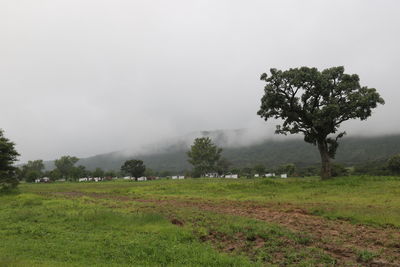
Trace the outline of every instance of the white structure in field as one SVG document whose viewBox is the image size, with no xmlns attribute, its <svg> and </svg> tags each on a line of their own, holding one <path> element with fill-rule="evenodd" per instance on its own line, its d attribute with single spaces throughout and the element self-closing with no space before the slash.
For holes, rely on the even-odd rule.
<svg viewBox="0 0 400 267">
<path fill-rule="evenodd" d="M 287 178 L 288 177 L 287 174 L 281 174 L 281 176 L 279 177 L 283 178 Z"/>
<path fill-rule="evenodd" d="M 147 177 L 141 177 L 137 178 L 137 181 L 146 181 L 147 179 Z"/>
<path fill-rule="evenodd" d="M 238 179 L 238 174 L 229 174 L 224 176 L 226 177 L 224 178 L 237 179 Z"/>
<path fill-rule="evenodd" d="M 178 176 L 173 176 L 170 178 L 174 179 L 178 179 Z"/>
<path fill-rule="evenodd" d="M 204 175 L 206 176 L 204 177 L 215 178 L 219 177 L 218 174 L 219 173 L 208 173 Z"/>
<path fill-rule="evenodd" d="M 269 173 L 265 174 L 265 177 L 275 177 L 276 176 L 275 173 Z"/>
<path fill-rule="evenodd" d="M 88 181 L 88 178 L 79 178 L 78 181 L 80 182 L 84 182 Z"/>
<path fill-rule="evenodd" d="M 255 174 L 254 177 L 258 178 L 259 176 L 259 174 Z"/>
<path fill-rule="evenodd" d="M 185 176 L 178 176 L 178 179 L 185 179 Z"/>
<path fill-rule="evenodd" d="M 122 179 L 126 180 L 130 180 L 133 179 L 129 176 L 127 176 Z"/>
</svg>

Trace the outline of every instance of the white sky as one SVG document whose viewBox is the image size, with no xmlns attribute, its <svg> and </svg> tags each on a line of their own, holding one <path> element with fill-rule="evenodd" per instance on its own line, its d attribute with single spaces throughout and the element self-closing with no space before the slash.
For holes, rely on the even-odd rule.
<svg viewBox="0 0 400 267">
<path fill-rule="evenodd" d="M 392 0 L 295 1 L 175 0 L 102 0 L 0 0 L 0 128 L 5 129 L 5 135 L 16 143 L 22 161 L 33 159 L 52 159 L 67 154 L 81 157 L 133 147 L 198 130 L 249 128 L 270 134 L 275 123 L 266 124 L 256 115 L 263 91 L 263 84 L 259 79 L 260 74 L 272 67 L 283 69 L 302 66 L 323 68 L 344 65 L 347 73 L 359 73 L 362 85 L 377 88 L 386 101 L 386 106 L 380 106 L 366 123 L 352 122 L 345 125 L 349 135 L 363 133 L 391 133 L 400 131 L 398 70 L 400 63 L 400 1 Z"/>
</svg>

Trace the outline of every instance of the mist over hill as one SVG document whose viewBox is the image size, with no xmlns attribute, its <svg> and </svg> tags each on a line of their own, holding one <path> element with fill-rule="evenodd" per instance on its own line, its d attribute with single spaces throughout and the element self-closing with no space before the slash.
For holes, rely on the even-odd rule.
<svg viewBox="0 0 400 267">
<path fill-rule="evenodd" d="M 253 166 L 260 163 L 268 167 L 275 167 L 288 163 L 293 163 L 299 166 L 308 166 L 320 163 L 319 153 L 316 147 L 303 141 L 300 136 L 292 137 L 276 135 L 269 138 L 255 138 L 253 133 L 245 129 L 238 130 L 225 130 L 194 132 L 181 137 L 150 145 L 143 146 L 141 149 L 120 151 L 102 154 L 80 159 L 77 165 L 82 165 L 91 170 L 97 167 L 107 170 L 118 170 L 124 161 L 133 158 L 143 160 L 148 168 L 159 171 L 182 172 L 191 168 L 187 160 L 186 153 L 196 137 L 208 136 L 219 146 L 223 148 L 223 156 L 235 167 Z M 335 161 L 349 166 L 370 161 L 382 161 L 395 154 L 400 152 L 400 134 L 393 135 L 367 137 L 353 136 L 345 137 L 341 140 Z M 46 169 L 53 169 L 54 162 L 46 162 Z"/>
</svg>

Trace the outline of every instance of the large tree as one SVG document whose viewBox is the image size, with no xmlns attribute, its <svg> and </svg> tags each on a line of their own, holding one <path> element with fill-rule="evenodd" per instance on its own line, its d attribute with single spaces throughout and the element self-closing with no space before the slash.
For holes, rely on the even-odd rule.
<svg viewBox="0 0 400 267">
<path fill-rule="evenodd" d="M 143 161 L 141 160 L 131 159 L 133 160 L 128 160 L 124 162 L 124 163 L 121 167 L 121 171 L 126 174 L 130 175 L 136 179 L 143 176 L 146 170 L 146 168 Z"/>
<path fill-rule="evenodd" d="M 264 95 L 261 100 L 261 106 L 258 114 L 267 121 L 271 118 L 279 119 L 283 121 L 281 125 L 277 125 L 276 134 L 293 134 L 302 133 L 306 142 L 316 145 L 320 153 L 322 165 L 321 176 L 324 179 L 331 177 L 331 161 L 335 156 L 338 145 L 338 139 L 344 136 L 345 132 L 338 132 L 341 123 L 350 119 L 366 120 L 371 115 L 372 109 L 376 108 L 378 104 L 384 104 L 384 100 L 380 96 L 376 89 L 360 86 L 358 74 L 344 74 L 344 67 L 339 66 L 320 71 L 316 68 L 302 67 L 283 71 L 275 69 L 270 69 L 270 75 L 263 73 L 260 79 L 266 82 Z"/>
<path fill-rule="evenodd" d="M 196 177 L 202 176 L 210 172 L 217 172 L 217 164 L 220 159 L 221 155 L 222 149 L 217 147 L 212 141 L 209 137 L 203 137 L 201 138 L 196 138 L 193 144 L 187 154 L 189 158 L 188 160 L 190 164 L 192 164 L 194 168 L 193 172 L 193 176 Z"/>
<path fill-rule="evenodd" d="M 16 162 L 19 155 L 15 148 L 15 144 L 8 139 L 4 137 L 2 130 L 0 128 L 0 191 L 8 190 L 16 187 L 19 182 L 17 178 L 16 171 L 17 168 L 13 165 Z"/>
</svg>

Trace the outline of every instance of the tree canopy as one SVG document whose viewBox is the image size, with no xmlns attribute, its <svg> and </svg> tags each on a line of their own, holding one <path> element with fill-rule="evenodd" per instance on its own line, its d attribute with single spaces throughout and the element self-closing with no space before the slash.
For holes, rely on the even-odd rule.
<svg viewBox="0 0 400 267">
<path fill-rule="evenodd" d="M 15 148 L 15 144 L 8 139 L 3 135 L 3 130 L 0 129 L 0 191 L 8 190 L 16 187 L 19 182 L 16 175 L 16 168 L 13 164 L 16 162 L 19 155 Z"/>
<path fill-rule="evenodd" d="M 63 156 L 59 159 L 55 160 L 55 165 L 59 172 L 62 178 L 64 178 L 69 179 L 74 178 L 75 167 L 74 165 L 80 160 L 76 157 L 72 156 Z"/>
<path fill-rule="evenodd" d="M 220 160 L 222 149 L 217 147 L 212 141 L 209 137 L 203 137 L 201 138 L 196 138 L 193 144 L 187 154 L 189 158 L 188 160 L 190 164 L 192 164 L 194 168 L 193 172 L 193 176 L 196 177 L 202 176 L 210 172 L 215 172 L 218 170 L 217 165 L 218 161 Z"/>
<path fill-rule="evenodd" d="M 276 134 L 291 134 L 302 133 L 306 142 L 317 145 L 320 153 L 322 164 L 321 177 L 326 178 L 331 177 L 331 165 L 330 160 L 335 157 L 338 146 L 338 140 L 344 136 L 345 132 L 338 132 L 341 123 L 350 119 L 366 120 L 372 113 L 372 109 L 376 108 L 378 104 L 384 104 L 384 100 L 380 96 L 376 89 L 360 86 L 358 74 L 344 74 L 344 67 L 339 66 L 320 71 L 316 68 L 303 67 L 290 69 L 285 71 L 270 68 L 270 75 L 263 73 L 260 78 L 266 83 L 258 115 L 267 121 L 271 118 L 282 119 L 283 123 L 276 128 Z"/>
<path fill-rule="evenodd" d="M 388 160 L 388 169 L 397 174 L 400 174 L 400 154 L 397 154 L 393 156 Z"/>
<path fill-rule="evenodd" d="M 124 163 L 121 167 L 121 171 L 126 174 L 130 175 L 136 179 L 144 175 L 144 174 L 146 170 L 146 166 L 145 166 L 143 161 L 141 160 L 131 159 L 133 160 L 128 160 L 124 162 Z"/>
<path fill-rule="evenodd" d="M 22 166 L 20 176 L 21 178 L 26 180 L 28 182 L 34 182 L 34 180 L 43 176 L 44 165 L 43 160 L 34 160 L 32 161 L 28 161 L 28 163 Z"/>
</svg>

